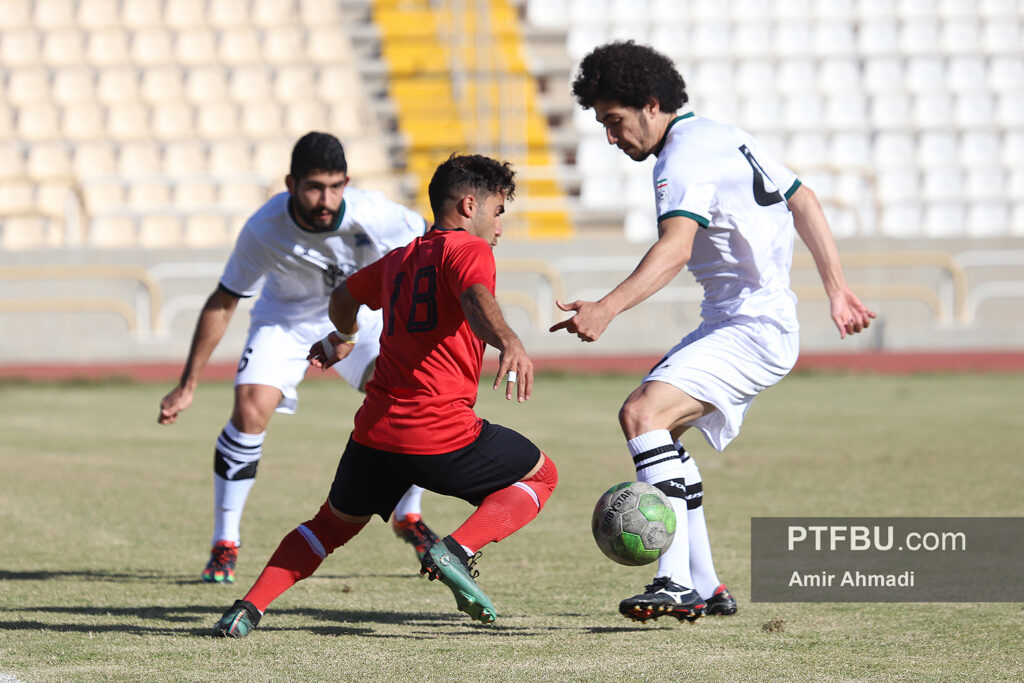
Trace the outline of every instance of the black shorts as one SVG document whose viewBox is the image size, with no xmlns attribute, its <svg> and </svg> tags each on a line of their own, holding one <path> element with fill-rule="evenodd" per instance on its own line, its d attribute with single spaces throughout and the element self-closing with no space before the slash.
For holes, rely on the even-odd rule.
<svg viewBox="0 0 1024 683">
<path fill-rule="evenodd" d="M 330 503 L 342 513 L 354 516 L 378 514 L 386 521 L 407 489 L 414 484 L 435 492 L 460 498 L 478 506 L 485 497 L 522 479 L 539 462 L 540 450 L 529 440 L 516 431 L 484 421 L 480 435 L 474 442 L 456 451 L 435 455 L 410 455 L 379 450 L 358 443 L 350 438 L 339 463 L 329 496 Z"/>
</svg>

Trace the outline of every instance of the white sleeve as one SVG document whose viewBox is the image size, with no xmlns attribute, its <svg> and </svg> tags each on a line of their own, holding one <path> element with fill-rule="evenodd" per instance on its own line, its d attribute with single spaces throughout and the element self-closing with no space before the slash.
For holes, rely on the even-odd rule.
<svg viewBox="0 0 1024 683">
<path fill-rule="evenodd" d="M 716 184 L 712 178 L 690 178 L 677 166 L 673 167 L 670 162 L 663 164 L 657 164 L 654 169 L 655 196 L 658 221 L 677 216 L 688 217 L 705 228 L 711 223 L 711 207 L 716 191 Z"/>
<path fill-rule="evenodd" d="M 764 172 L 779 191 L 788 199 L 801 183 L 794 172 L 776 159 L 773 155 L 754 138 L 750 136 L 748 143 L 751 151 Z"/>
<path fill-rule="evenodd" d="M 267 251 L 248 224 L 240 232 L 233 250 L 227 262 L 220 280 L 221 286 L 233 293 L 243 297 L 250 297 L 255 295 L 259 290 L 264 275 L 269 266 Z"/>
<path fill-rule="evenodd" d="M 414 239 L 423 235 L 426 228 L 425 219 L 418 213 L 409 209 L 402 205 L 383 199 L 378 206 L 373 237 L 378 253 L 375 258 L 379 258 L 394 249 L 406 245 Z"/>
</svg>

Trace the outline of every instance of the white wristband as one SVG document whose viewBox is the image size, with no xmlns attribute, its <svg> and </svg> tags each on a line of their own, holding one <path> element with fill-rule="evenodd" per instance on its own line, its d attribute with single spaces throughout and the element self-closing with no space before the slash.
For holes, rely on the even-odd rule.
<svg viewBox="0 0 1024 683">
<path fill-rule="evenodd" d="M 350 335 L 342 333 L 336 330 L 335 332 L 340 338 L 342 342 L 346 343 L 355 344 L 358 340 L 358 329 Z"/>
</svg>

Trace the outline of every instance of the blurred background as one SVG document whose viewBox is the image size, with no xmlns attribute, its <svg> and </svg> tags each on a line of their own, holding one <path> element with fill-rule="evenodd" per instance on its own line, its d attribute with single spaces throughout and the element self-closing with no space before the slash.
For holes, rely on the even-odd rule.
<svg viewBox="0 0 1024 683">
<path fill-rule="evenodd" d="M 627 275 L 656 236 L 652 162 L 634 163 L 608 144 L 591 111 L 579 110 L 568 91 L 577 63 L 594 46 L 620 38 L 650 44 L 673 58 L 686 81 L 694 112 L 739 125 L 754 134 L 820 196 L 839 242 L 848 281 L 880 317 L 867 333 L 840 343 L 810 257 L 799 245 L 793 270 L 805 351 L 1021 351 L 1024 343 L 1024 0 L 0 0 L 0 365 L 163 362 L 181 365 L 199 309 L 215 285 L 239 228 L 267 197 L 283 190 L 293 141 L 311 129 L 335 133 L 346 146 L 354 186 L 377 190 L 428 215 L 425 186 L 436 164 L 454 151 L 487 153 L 514 162 L 520 183 L 499 248 L 499 301 L 534 355 L 658 355 L 698 324 L 700 290 L 686 272 L 643 305 L 621 316 L 596 345 L 548 334 L 547 327 L 561 317 L 552 300 L 596 299 Z M 243 305 L 213 360 L 236 359 L 248 324 Z"/>
</svg>

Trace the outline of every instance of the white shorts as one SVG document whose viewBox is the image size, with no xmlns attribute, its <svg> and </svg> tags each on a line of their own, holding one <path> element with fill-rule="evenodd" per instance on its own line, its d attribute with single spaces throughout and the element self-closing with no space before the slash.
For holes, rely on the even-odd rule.
<svg viewBox="0 0 1024 683">
<path fill-rule="evenodd" d="M 290 414 L 296 411 L 298 398 L 296 389 L 310 367 L 307 358 L 311 345 L 326 336 L 335 326 L 328 321 L 287 326 L 253 322 L 235 377 L 234 385 L 256 384 L 277 387 L 284 396 L 275 411 Z M 354 388 L 359 389 L 367 370 L 379 354 L 379 339 L 382 328 L 382 313 L 362 306 L 358 313 L 359 339 L 348 356 L 331 367 Z"/>
<path fill-rule="evenodd" d="M 702 432 L 710 445 L 720 452 L 737 436 L 744 417 L 756 396 L 763 390 L 775 384 L 788 374 L 796 362 L 799 351 L 799 332 L 786 332 L 770 321 L 747 318 L 740 318 L 715 324 L 703 324 L 672 348 L 643 381 L 660 381 L 676 387 L 694 398 L 714 405 L 717 409 L 689 424 Z"/>
</svg>

